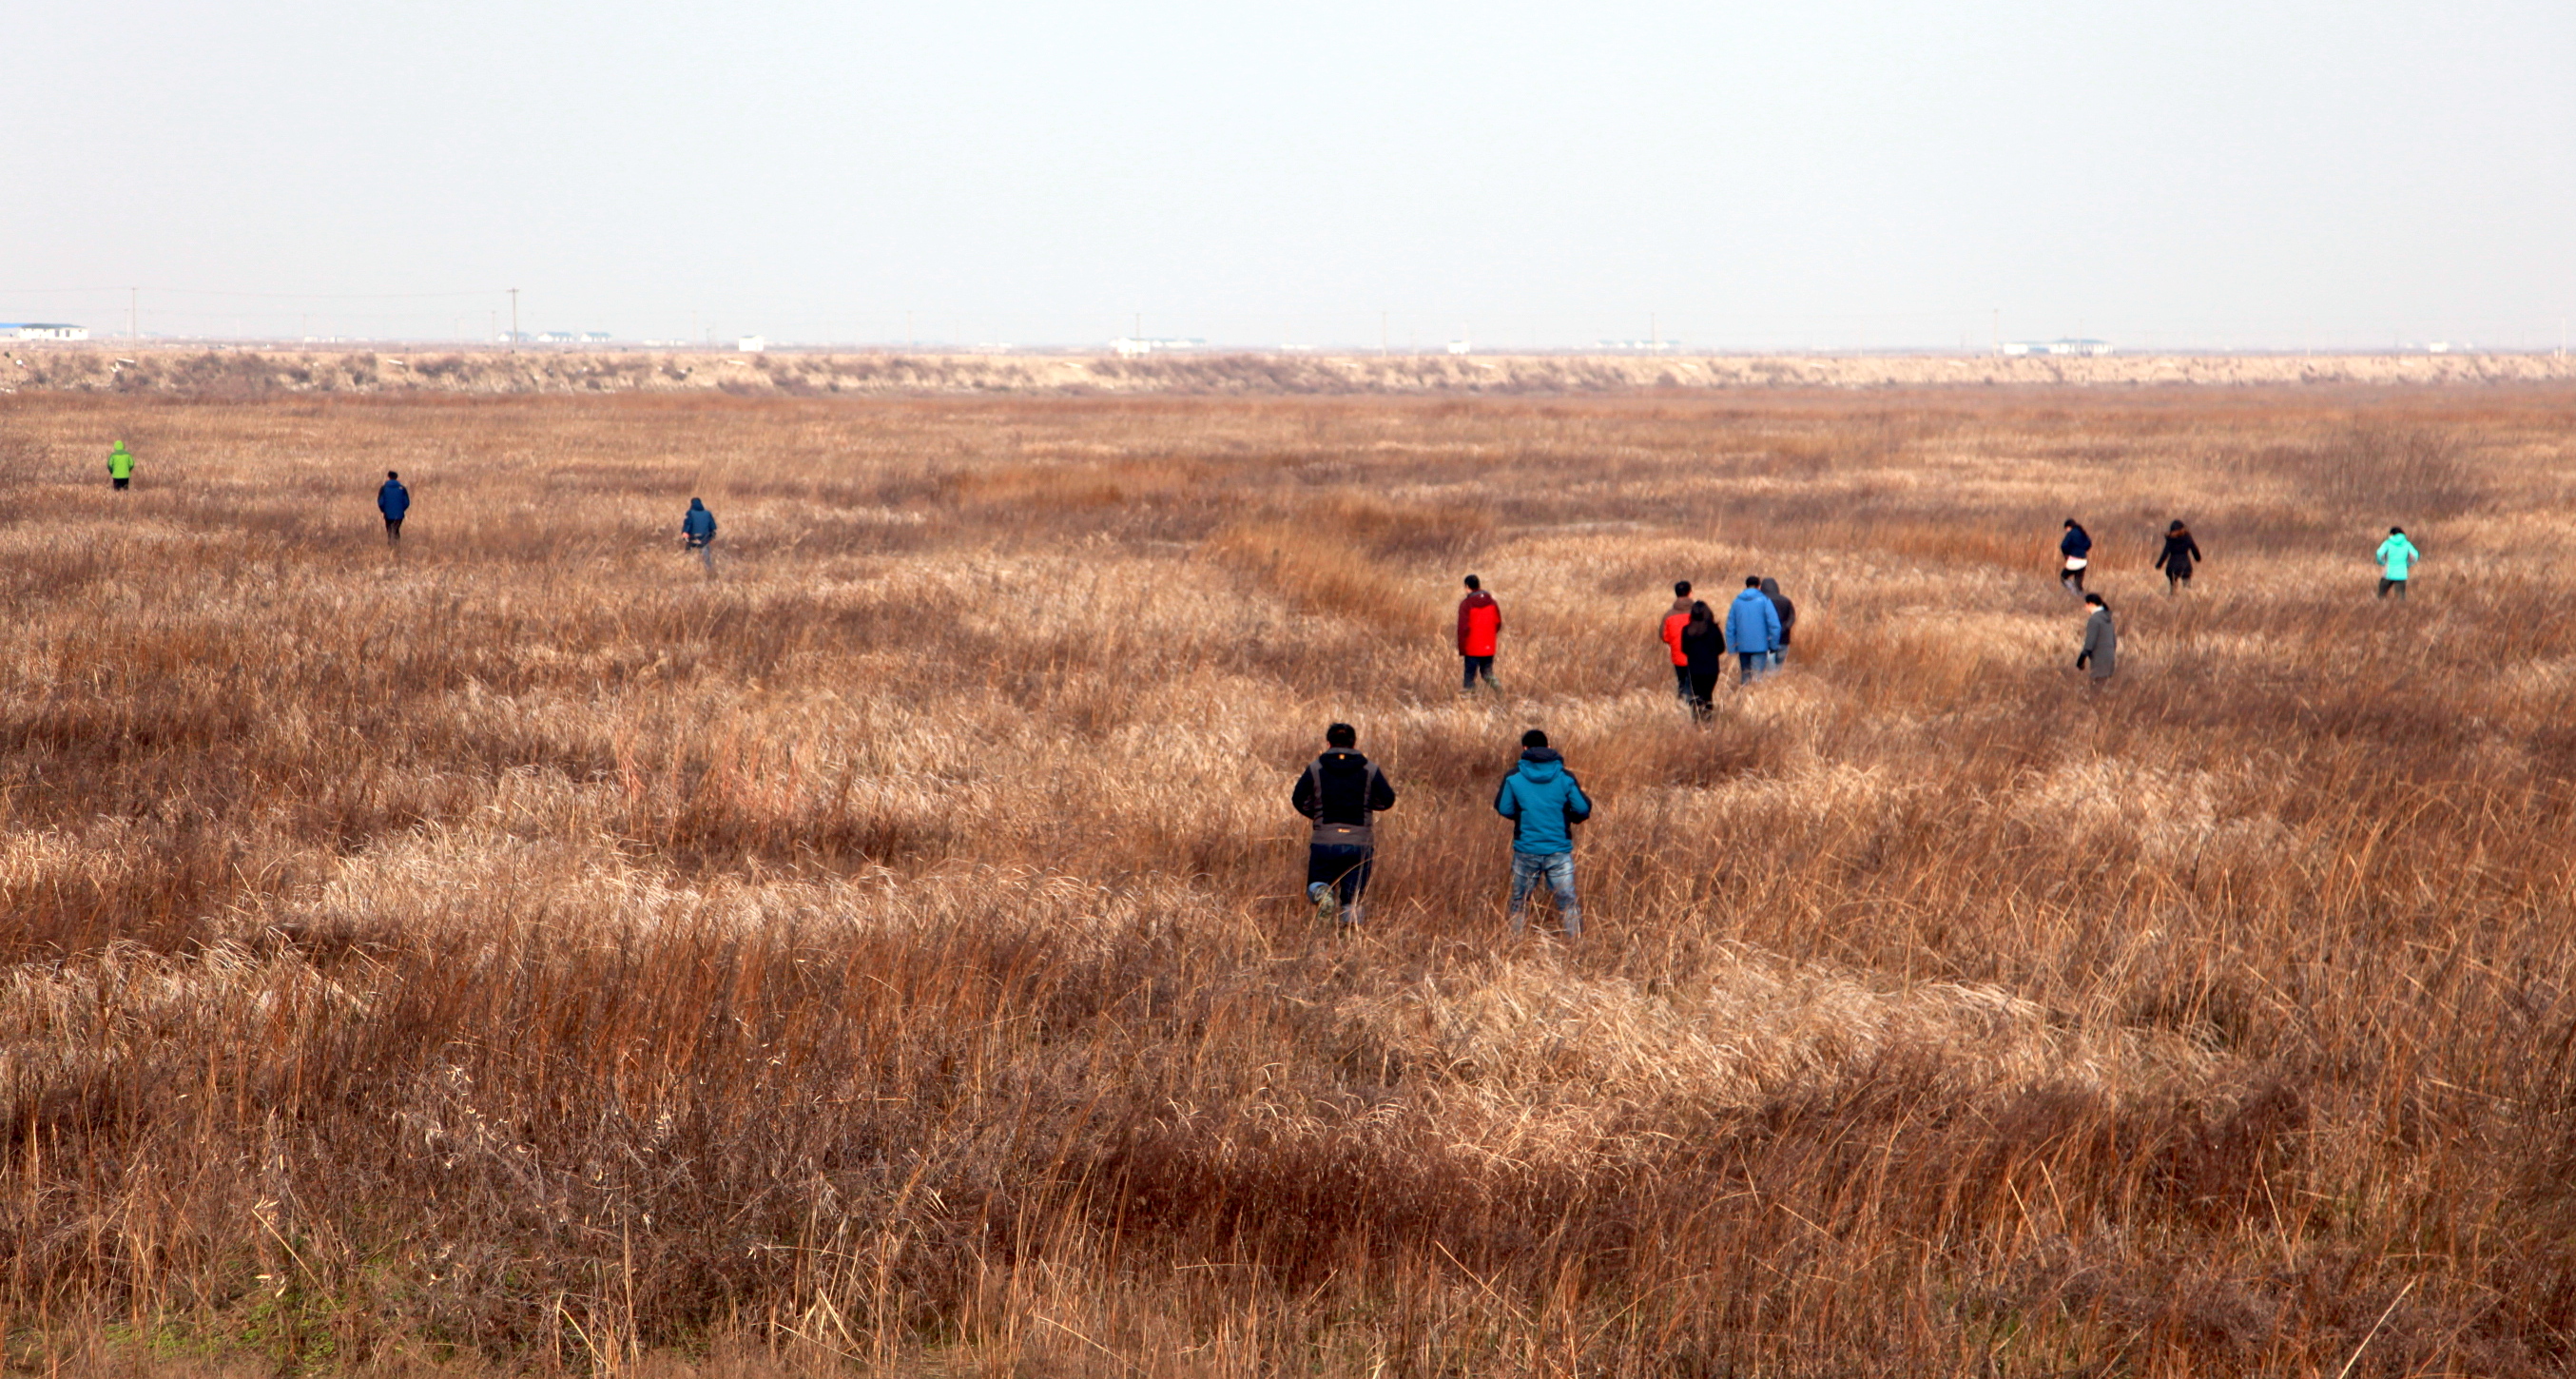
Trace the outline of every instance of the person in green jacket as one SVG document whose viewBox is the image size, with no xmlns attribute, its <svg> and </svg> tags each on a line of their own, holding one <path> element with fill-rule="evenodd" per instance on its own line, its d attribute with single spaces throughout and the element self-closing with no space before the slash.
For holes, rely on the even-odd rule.
<svg viewBox="0 0 2576 1379">
<path fill-rule="evenodd" d="M 2422 554 L 2400 527 L 2391 526 L 2389 535 L 2377 549 L 2376 558 L 2382 565 L 2383 572 L 2378 584 L 2378 597 L 2385 599 L 2393 588 L 2401 602 L 2405 599 L 2411 564 L 2420 559 Z"/>
<path fill-rule="evenodd" d="M 124 491 L 128 489 L 133 470 L 134 460 L 124 442 L 120 440 L 115 443 L 108 461 L 108 469 L 114 491 Z"/>
</svg>

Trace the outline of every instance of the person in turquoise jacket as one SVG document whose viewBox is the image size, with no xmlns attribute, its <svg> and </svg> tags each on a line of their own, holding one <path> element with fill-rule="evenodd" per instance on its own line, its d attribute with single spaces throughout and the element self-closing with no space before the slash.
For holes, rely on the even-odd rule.
<svg viewBox="0 0 2576 1379">
<path fill-rule="evenodd" d="M 2401 602 L 2405 599 L 2411 564 L 2421 558 L 2421 553 L 2400 527 L 2392 526 L 2387 537 L 2376 550 L 2376 558 L 2382 565 L 2382 576 L 2378 582 L 2378 597 L 2385 599 L 2393 588 Z"/>
<path fill-rule="evenodd" d="M 1515 938 L 1524 933 L 1526 904 L 1531 891 L 1544 879 L 1555 896 L 1564 935 L 1571 940 L 1581 935 L 1581 918 L 1572 861 L 1572 826 L 1590 818 L 1593 806 L 1559 752 L 1549 746 L 1546 733 L 1534 728 L 1523 735 L 1520 759 L 1498 788 L 1494 809 L 1515 824 L 1509 913 Z"/>
<path fill-rule="evenodd" d="M 1747 576 L 1744 587 L 1729 606 L 1726 618 L 1726 641 L 1740 656 L 1740 684 L 1748 684 L 1768 667 L 1771 656 L 1780 649 L 1783 628 L 1776 604 L 1760 590 L 1760 576 Z"/>
</svg>

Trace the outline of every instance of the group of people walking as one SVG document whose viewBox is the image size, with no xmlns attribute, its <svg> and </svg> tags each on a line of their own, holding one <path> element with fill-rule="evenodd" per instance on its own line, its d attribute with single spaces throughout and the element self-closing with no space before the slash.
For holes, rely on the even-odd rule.
<svg viewBox="0 0 2576 1379">
<path fill-rule="evenodd" d="M 1738 660 L 1739 685 L 1746 685 L 1783 665 L 1793 634 L 1797 610 L 1772 576 L 1747 575 L 1743 588 L 1729 604 L 1723 622 L 1708 603 L 1693 599 L 1691 581 L 1675 582 L 1673 603 L 1663 618 L 1660 636 L 1670 656 L 1678 695 L 1697 716 L 1705 719 L 1713 709 L 1713 695 L 1731 645 Z"/>
<path fill-rule="evenodd" d="M 1358 750 L 1356 728 L 1337 721 L 1326 728 L 1326 750 L 1301 772 L 1291 792 L 1291 806 L 1311 822 L 1306 893 L 1320 921 L 1346 934 L 1364 920 L 1365 895 L 1373 872 L 1375 815 L 1395 807 L 1396 793 L 1382 769 Z M 1514 936 L 1524 934 L 1528 899 L 1543 884 L 1553 895 L 1561 929 L 1568 939 L 1580 938 L 1582 922 L 1573 861 L 1573 831 L 1592 816 L 1593 804 L 1544 731 L 1534 728 L 1522 734 L 1519 759 L 1498 785 L 1493 809 L 1514 826 L 1508 911 Z"/>
</svg>

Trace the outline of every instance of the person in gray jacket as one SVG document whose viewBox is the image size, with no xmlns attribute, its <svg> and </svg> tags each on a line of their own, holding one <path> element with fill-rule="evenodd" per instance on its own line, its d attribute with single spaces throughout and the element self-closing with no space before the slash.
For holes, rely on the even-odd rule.
<svg viewBox="0 0 2576 1379">
<path fill-rule="evenodd" d="M 2076 661 L 2077 668 L 2089 670 L 2091 688 L 2100 690 L 2116 671 L 2117 637 L 2111 613 L 2101 594 L 2087 592 L 2083 601 L 2092 610 L 2085 625 L 2080 651 Z"/>
<path fill-rule="evenodd" d="M 1764 576 L 1758 588 L 1774 605 L 1780 621 L 1780 634 L 1776 645 L 1770 655 L 1770 667 L 1775 670 L 1783 667 L 1786 652 L 1791 645 L 1797 613 L 1794 602 L 1782 593 L 1775 577 Z"/>
</svg>

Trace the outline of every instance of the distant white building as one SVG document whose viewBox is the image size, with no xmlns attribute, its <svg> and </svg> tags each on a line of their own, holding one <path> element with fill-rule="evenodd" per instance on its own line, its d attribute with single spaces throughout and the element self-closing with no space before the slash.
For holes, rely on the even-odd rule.
<svg viewBox="0 0 2576 1379">
<path fill-rule="evenodd" d="M 90 338 L 90 331 L 84 326 L 58 323 L 0 323 L 0 338 L 25 341 L 49 340 L 62 341 L 82 341 Z"/>
<path fill-rule="evenodd" d="M 1148 354 L 1191 351 L 1203 348 L 1207 342 L 1200 338 L 1119 338 L 1109 342 L 1112 349 L 1122 357 L 1136 357 Z"/>
<path fill-rule="evenodd" d="M 765 337 L 758 335 L 746 335 L 738 338 L 736 347 L 739 352 L 754 353 L 765 352 L 767 346 Z"/>
<path fill-rule="evenodd" d="M 1447 342 L 1446 351 L 1449 355 L 1460 356 L 1469 354 L 1472 348 L 1469 341 L 1464 338 Z"/>
<path fill-rule="evenodd" d="M 2114 352 L 2114 346 L 2108 342 L 2096 339 L 2063 338 L 2049 341 L 2018 341 L 2004 343 L 2002 353 L 2009 356 L 2049 355 L 2058 356 L 2108 356 Z"/>
</svg>

